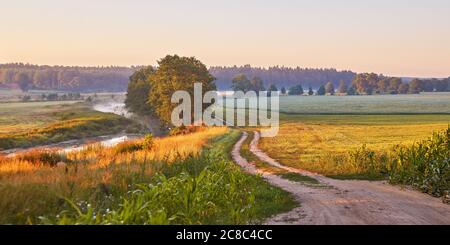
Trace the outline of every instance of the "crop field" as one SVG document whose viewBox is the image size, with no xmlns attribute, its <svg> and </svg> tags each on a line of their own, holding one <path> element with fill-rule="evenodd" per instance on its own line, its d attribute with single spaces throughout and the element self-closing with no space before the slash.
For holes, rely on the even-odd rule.
<svg viewBox="0 0 450 245">
<path fill-rule="evenodd" d="M 137 127 L 135 124 L 126 119 L 116 115 L 98 112 L 91 109 L 90 106 L 84 103 L 69 101 L 58 101 L 54 102 L 30 102 L 0 103 L 0 149 L 5 149 L 29 147 L 42 144 L 54 143 L 66 140 L 117 133 L 128 128 Z"/>
<path fill-rule="evenodd" d="M 437 132 L 447 129 L 450 122 L 450 115 L 282 115 L 279 135 L 274 138 L 263 138 L 261 142 L 261 148 L 274 158 L 286 165 L 319 173 L 330 176 L 344 177 L 371 178 L 371 176 L 364 176 L 365 172 L 356 166 L 353 166 L 351 161 L 346 161 L 339 158 L 361 149 L 379 152 L 390 152 L 396 145 L 411 145 L 416 142 L 430 138 L 433 132 Z"/>
<path fill-rule="evenodd" d="M 362 96 L 284 96 L 280 97 L 280 111 L 289 114 L 415 114 L 419 113 L 424 114 L 450 114 L 450 93 L 425 93 L 416 95 L 384 95 Z"/>
</svg>

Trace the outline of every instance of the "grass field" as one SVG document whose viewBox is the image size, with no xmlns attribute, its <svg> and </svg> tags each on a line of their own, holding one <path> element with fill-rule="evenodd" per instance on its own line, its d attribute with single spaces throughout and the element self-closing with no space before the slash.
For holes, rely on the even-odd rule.
<svg viewBox="0 0 450 245">
<path fill-rule="evenodd" d="M 450 93 L 425 93 L 416 95 L 385 95 L 363 96 L 284 96 L 280 97 L 280 111 L 289 114 L 418 114 L 450 114 Z"/>
<path fill-rule="evenodd" d="M 379 152 L 389 152 L 395 145 L 410 145 L 418 141 L 430 138 L 433 132 L 441 131 L 448 128 L 450 121 L 450 115 L 282 115 L 279 135 L 274 138 L 263 138 L 261 142 L 261 148 L 274 158 L 286 165 L 340 178 L 380 178 L 384 176 L 367 176 L 364 171 L 354 166 L 350 162 L 334 161 L 338 157 L 359 149 L 365 145 L 367 149 Z"/>
<path fill-rule="evenodd" d="M 56 102 L 0 103 L 0 149 L 20 148 L 59 142 L 66 140 L 97 136 L 114 134 L 127 129 L 132 130 L 137 130 L 139 126 L 125 118 L 112 114 L 103 113 L 92 110 L 89 105 L 82 102 L 60 101 Z"/>
<path fill-rule="evenodd" d="M 130 142 L 111 148 L 94 145 L 81 152 L 55 157 L 56 153 L 36 152 L 10 159 L 0 159 L 0 223 L 5 224 L 183 224 L 242 224 L 255 223 L 273 214 L 290 210 L 297 205 L 289 194 L 264 182 L 261 177 L 244 174 L 230 159 L 229 152 L 241 133 L 223 128 L 210 128 L 190 135 L 154 139 L 149 149 L 139 149 L 129 145 L 142 143 L 139 141 Z M 53 158 L 64 159 L 67 165 L 58 167 L 49 162 Z"/>
</svg>

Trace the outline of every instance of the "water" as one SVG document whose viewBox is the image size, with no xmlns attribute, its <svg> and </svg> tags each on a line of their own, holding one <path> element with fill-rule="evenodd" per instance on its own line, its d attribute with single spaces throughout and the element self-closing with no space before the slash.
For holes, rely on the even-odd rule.
<svg viewBox="0 0 450 245">
<path fill-rule="evenodd" d="M 115 102 L 104 102 L 106 103 L 97 104 L 93 106 L 93 108 L 94 110 L 106 113 L 112 113 L 129 118 L 132 114 L 128 112 L 126 108 L 125 103 Z"/>
<path fill-rule="evenodd" d="M 60 149 L 60 152 L 68 153 L 71 152 L 80 151 L 86 148 L 87 145 L 95 143 L 99 143 L 103 146 L 108 147 L 112 147 L 126 141 L 141 137 L 139 135 L 121 134 L 116 135 L 112 135 L 96 137 L 86 139 L 76 140 L 72 140 L 58 143 L 44 146 L 39 146 L 27 149 L 13 149 L 6 151 L 0 152 L 5 154 L 9 157 L 14 157 L 18 153 L 27 151 L 35 149 Z M 132 114 L 127 111 L 124 103 L 116 102 L 104 102 L 93 106 L 94 110 L 106 113 L 112 113 L 129 118 Z"/>
</svg>

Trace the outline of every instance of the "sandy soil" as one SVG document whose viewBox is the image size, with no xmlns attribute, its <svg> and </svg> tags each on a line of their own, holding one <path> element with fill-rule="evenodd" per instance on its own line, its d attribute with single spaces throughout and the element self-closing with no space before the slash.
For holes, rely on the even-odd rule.
<svg viewBox="0 0 450 245">
<path fill-rule="evenodd" d="M 270 183 L 292 193 L 301 206 L 289 212 L 278 215 L 267 220 L 265 224 L 274 224 L 335 225 L 376 225 L 391 224 L 398 225 L 402 224 L 410 225 L 422 224 L 427 225 L 450 224 L 450 205 L 445 204 L 439 199 L 417 191 L 388 184 L 384 182 L 358 181 L 348 181 L 336 180 L 305 171 L 284 166 L 268 156 L 257 147 L 260 137 L 259 133 L 255 132 L 255 136 L 249 149 L 260 159 L 276 167 L 317 179 L 321 184 L 317 186 L 313 186 L 287 180 L 275 175 L 263 172 L 259 170 L 240 155 L 240 148 L 249 135 L 245 132 L 232 151 L 233 160 L 248 172 L 254 174 L 260 174 Z"/>
</svg>

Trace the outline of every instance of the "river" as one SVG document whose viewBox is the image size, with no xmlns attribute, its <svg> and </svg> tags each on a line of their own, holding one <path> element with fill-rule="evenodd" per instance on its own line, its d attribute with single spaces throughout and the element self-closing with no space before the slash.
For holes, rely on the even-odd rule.
<svg viewBox="0 0 450 245">
<path fill-rule="evenodd" d="M 89 138 L 73 140 L 66 141 L 53 144 L 38 146 L 30 148 L 24 149 L 21 148 L 2 151 L 0 153 L 6 154 L 7 157 L 14 157 L 16 154 L 32 150 L 53 149 L 57 148 L 62 152 L 66 153 L 70 152 L 83 150 L 86 146 L 90 144 L 99 143 L 104 146 L 111 147 L 126 141 L 129 140 L 139 138 L 141 137 L 141 135 L 129 134 L 121 133 L 123 134 L 108 135 Z M 94 110 L 101 112 L 108 113 L 112 113 L 129 118 L 133 115 L 127 111 L 124 103 L 116 102 L 110 101 L 112 102 L 104 102 L 96 104 L 93 107 Z"/>
</svg>

